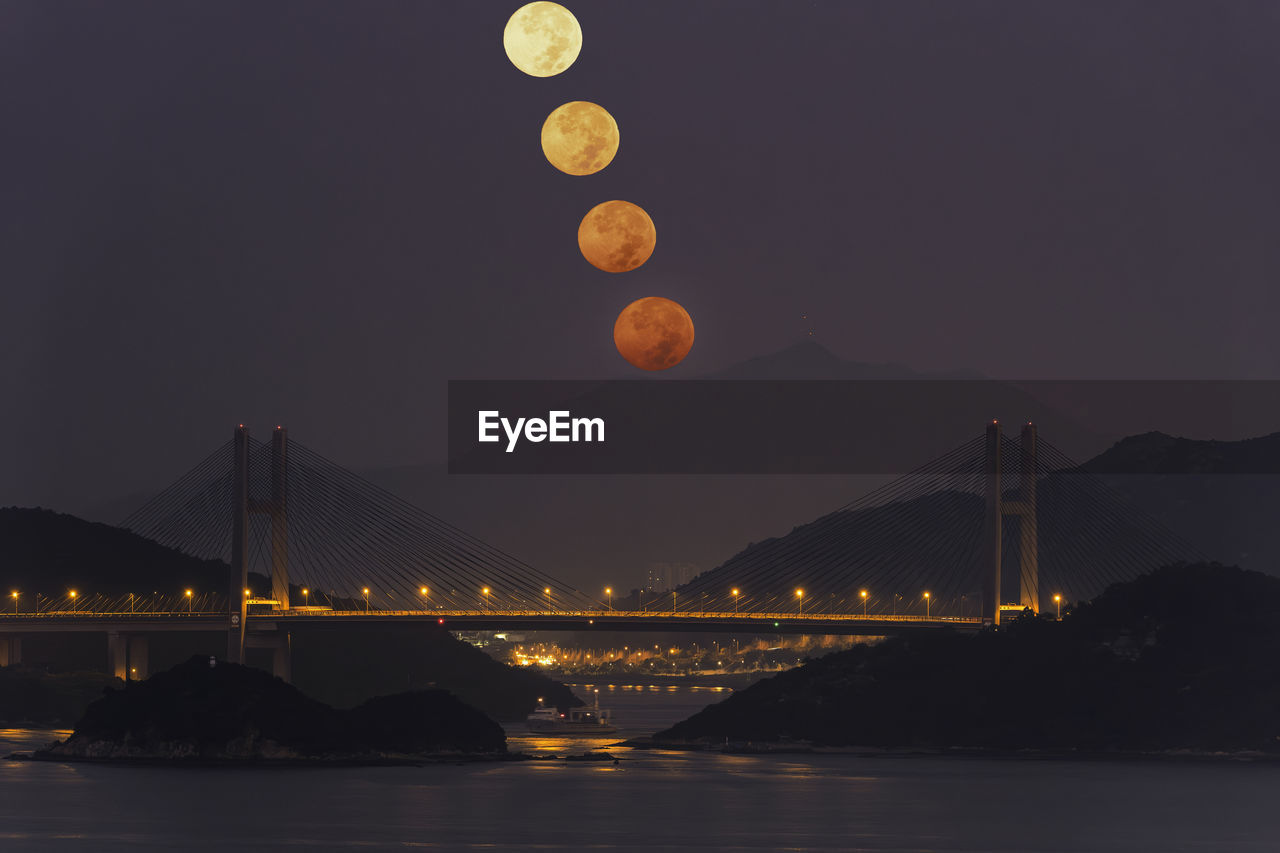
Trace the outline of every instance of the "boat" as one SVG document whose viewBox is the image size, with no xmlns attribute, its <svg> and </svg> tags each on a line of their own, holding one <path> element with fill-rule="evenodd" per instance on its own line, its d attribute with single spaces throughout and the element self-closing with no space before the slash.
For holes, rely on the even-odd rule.
<svg viewBox="0 0 1280 853">
<path fill-rule="evenodd" d="M 541 697 L 538 701 L 540 706 L 527 716 L 526 723 L 529 731 L 539 733 L 569 735 L 594 735 L 615 733 L 618 729 L 613 724 L 610 710 L 599 708 L 598 690 L 595 690 L 594 705 L 589 708 L 572 708 L 565 712 L 560 712 L 557 708 L 544 706 Z"/>
</svg>

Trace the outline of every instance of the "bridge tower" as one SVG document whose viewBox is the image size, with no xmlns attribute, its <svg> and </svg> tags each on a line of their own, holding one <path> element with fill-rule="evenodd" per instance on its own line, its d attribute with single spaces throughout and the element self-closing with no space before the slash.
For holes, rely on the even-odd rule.
<svg viewBox="0 0 1280 853">
<path fill-rule="evenodd" d="M 987 426 L 985 448 L 985 509 L 983 525 L 984 557 L 983 620 L 995 625 L 1000 625 L 1000 607 L 1002 603 L 1003 521 L 1005 517 L 1017 517 L 1019 532 L 1019 605 L 1039 613 L 1037 494 L 1037 430 L 1033 423 L 1024 424 L 1020 437 L 1019 483 L 1017 500 L 1005 500 L 1002 493 L 1001 428 L 996 420 Z"/>
<path fill-rule="evenodd" d="M 235 430 L 233 462 L 233 509 L 228 648 L 228 660 L 243 664 L 248 606 L 248 583 L 250 514 L 257 513 L 268 515 L 270 524 L 271 596 L 273 610 L 289 610 L 287 483 L 287 430 L 279 425 L 273 432 L 271 446 L 271 495 L 265 499 L 255 499 L 251 496 L 249 471 L 250 445 L 248 428 L 241 424 Z"/>
</svg>

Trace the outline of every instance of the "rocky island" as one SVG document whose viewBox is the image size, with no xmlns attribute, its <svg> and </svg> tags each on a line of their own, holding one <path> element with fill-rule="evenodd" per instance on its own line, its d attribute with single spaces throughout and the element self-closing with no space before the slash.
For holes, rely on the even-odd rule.
<svg viewBox="0 0 1280 853">
<path fill-rule="evenodd" d="M 128 682 L 123 689 L 105 691 L 104 697 L 91 704 L 70 737 L 30 756 L 34 759 L 198 763 L 395 763 L 447 758 L 490 758 L 506 756 L 505 734 L 498 724 L 444 690 L 425 690 L 375 698 L 349 710 L 338 710 L 315 700 L 264 671 L 199 656 L 141 682 Z"/>
<path fill-rule="evenodd" d="M 1061 620 L 1027 615 L 973 637 L 944 631 L 903 636 L 829 655 L 756 684 L 654 736 L 652 744 L 662 746 L 769 750 L 780 746 L 924 750 L 1036 751 L 1042 753 L 1219 753 L 1280 755 L 1280 578 L 1214 564 L 1175 565 L 1110 588 L 1093 601 L 1071 607 Z"/>
</svg>

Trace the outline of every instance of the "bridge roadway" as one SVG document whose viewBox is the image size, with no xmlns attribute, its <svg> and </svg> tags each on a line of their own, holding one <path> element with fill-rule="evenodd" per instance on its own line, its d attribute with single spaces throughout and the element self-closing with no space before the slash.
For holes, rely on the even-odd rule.
<svg viewBox="0 0 1280 853">
<path fill-rule="evenodd" d="M 511 610 L 338 610 L 301 606 L 287 611 L 250 612 L 245 631 L 274 633 L 293 625 L 383 626 L 404 623 L 437 623 L 454 630 L 543 630 L 566 631 L 598 630 L 705 631 L 782 634 L 884 635 L 922 629 L 976 630 L 982 627 L 980 618 L 932 617 L 909 615 L 816 614 L 736 612 L 583 610 L 579 611 Z M 0 634 L 112 631 L 124 633 L 227 630 L 229 616 L 224 612 L 178 611 L 150 612 L 54 611 L 42 613 L 0 614 Z"/>
</svg>

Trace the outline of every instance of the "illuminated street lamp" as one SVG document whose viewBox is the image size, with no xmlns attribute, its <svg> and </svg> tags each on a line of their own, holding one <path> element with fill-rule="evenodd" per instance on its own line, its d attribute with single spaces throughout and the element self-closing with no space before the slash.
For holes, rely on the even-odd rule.
<svg viewBox="0 0 1280 853">
<path fill-rule="evenodd" d="M 303 587 L 300 592 L 304 599 L 304 606 L 307 606 L 309 603 L 309 588 Z"/>
<path fill-rule="evenodd" d="M 609 610 L 612 610 L 612 591 L 611 587 L 606 587 L 604 591 L 605 591 L 607 597 L 608 607 Z"/>
<path fill-rule="evenodd" d="M 867 618 L 868 591 L 864 589 L 860 591 L 860 596 L 862 600 L 864 612 L 864 619 Z"/>
<path fill-rule="evenodd" d="M 677 609 L 677 592 L 674 590 L 672 590 L 673 602 L 673 608 L 672 613 L 675 614 Z"/>
<path fill-rule="evenodd" d="M 485 587 L 481 590 L 483 598 L 483 610 L 488 611 L 490 606 L 489 603 L 490 588 Z"/>
<path fill-rule="evenodd" d="M 424 610 L 429 608 L 429 588 L 426 586 L 422 586 L 420 589 L 420 593 L 423 597 L 424 601 Z"/>
<path fill-rule="evenodd" d="M 69 597 L 71 601 L 71 607 L 72 613 L 75 613 L 76 601 L 78 594 L 76 590 L 69 590 Z"/>
<path fill-rule="evenodd" d="M 552 591 L 550 587 L 544 588 L 544 593 L 547 599 L 547 607 L 549 613 L 553 608 L 552 601 Z"/>
<path fill-rule="evenodd" d="M 931 597 L 929 592 L 926 591 L 922 594 L 926 604 L 926 618 L 930 618 L 930 607 Z"/>
<path fill-rule="evenodd" d="M 193 590 L 187 588 L 184 593 L 188 603 L 188 612 L 190 616 L 192 609 Z"/>
<path fill-rule="evenodd" d="M 802 588 L 798 588 L 796 591 L 796 595 L 798 600 L 799 615 L 803 615 L 803 596 L 804 592 Z"/>
<path fill-rule="evenodd" d="M 366 615 L 370 612 L 369 596 L 370 592 L 368 587 L 362 589 L 362 593 L 366 606 Z"/>
<path fill-rule="evenodd" d="M 1059 594 L 1055 594 L 1053 597 L 1057 610 L 1057 618 L 1060 622 L 1061 616 L 1061 600 L 1062 596 Z"/>
<path fill-rule="evenodd" d="M 18 613 L 18 609 L 19 591 L 12 591 L 11 594 L 14 604 L 14 611 L 15 617 Z"/>
<path fill-rule="evenodd" d="M 730 591 L 733 599 L 735 616 L 739 611 L 739 598 L 740 592 L 738 588 L 734 588 Z"/>
</svg>

